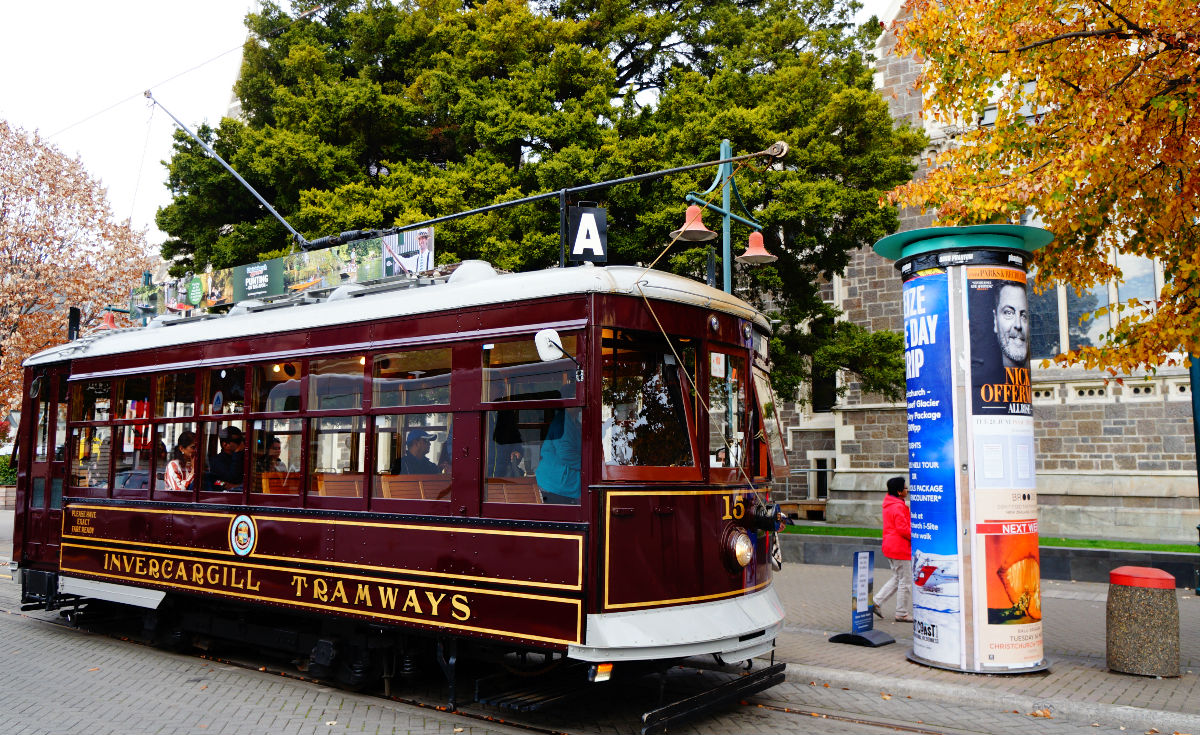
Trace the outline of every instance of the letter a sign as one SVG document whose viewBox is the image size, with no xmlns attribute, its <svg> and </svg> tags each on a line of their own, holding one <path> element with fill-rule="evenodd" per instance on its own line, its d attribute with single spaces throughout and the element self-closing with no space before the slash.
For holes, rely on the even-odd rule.
<svg viewBox="0 0 1200 735">
<path fill-rule="evenodd" d="M 569 207 L 569 241 L 571 246 L 569 259 L 573 261 L 607 262 L 607 232 L 606 209 L 594 207 Z"/>
</svg>

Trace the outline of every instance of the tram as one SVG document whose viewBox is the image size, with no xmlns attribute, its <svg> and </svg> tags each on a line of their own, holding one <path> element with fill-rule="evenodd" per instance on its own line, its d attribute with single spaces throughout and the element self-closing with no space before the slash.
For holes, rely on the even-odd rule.
<svg viewBox="0 0 1200 735">
<path fill-rule="evenodd" d="M 678 276 L 637 267 L 578 267 L 502 275 L 484 261 L 467 261 L 444 277 L 354 284 L 274 301 L 243 301 L 225 315 L 160 317 L 145 327 L 97 332 L 34 356 L 24 366 L 13 562 L 27 608 L 61 609 L 99 600 L 137 608 L 161 638 L 234 638 L 298 655 L 314 675 L 355 682 L 392 671 L 392 662 L 420 645 L 436 650 L 450 680 L 459 645 L 479 650 L 533 652 L 582 665 L 596 681 L 624 667 L 709 654 L 731 664 L 771 653 L 785 614 L 771 582 L 776 515 L 762 486 L 786 464 L 769 381 L 768 319 L 737 297 Z M 742 696 L 783 680 L 779 665 L 742 680 Z"/>
</svg>

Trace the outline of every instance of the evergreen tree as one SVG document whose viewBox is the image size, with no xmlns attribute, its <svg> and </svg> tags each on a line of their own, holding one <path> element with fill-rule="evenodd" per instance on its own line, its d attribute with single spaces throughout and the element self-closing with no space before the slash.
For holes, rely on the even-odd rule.
<svg viewBox="0 0 1200 735">
<path fill-rule="evenodd" d="M 722 137 L 739 153 L 758 151 L 781 139 L 792 147 L 780 167 L 742 166 L 736 178 L 744 203 L 763 224 L 766 247 L 781 258 L 771 266 L 737 271 L 734 291 L 763 307 L 767 292 L 784 323 L 776 339 L 778 388 L 789 396 L 805 374 L 815 340 L 862 359 L 849 367 L 892 396 L 903 381 L 898 339 L 870 335 L 849 325 L 809 332 L 797 326 L 830 311 L 819 298 L 819 282 L 846 267 L 850 253 L 895 230 L 896 211 L 877 205 L 882 192 L 909 179 L 923 135 L 893 124 L 883 100 L 872 90 L 867 33 L 849 23 L 854 0 L 636 0 L 564 0 L 530 5 L 522 0 L 381 2 L 338 0 L 301 19 L 269 3 L 246 21 L 251 31 L 237 88 L 244 116 L 200 133 L 308 238 L 353 229 L 395 226 L 543 192 L 715 159 Z M 279 254 L 288 247 L 286 231 L 194 145 L 180 135 L 169 168 L 174 200 L 157 219 L 171 237 L 162 249 L 180 271 L 232 265 Z M 529 270 L 558 262 L 558 206 L 547 200 L 439 225 L 438 260 L 484 258 L 507 270 Z M 707 189 L 716 169 L 588 192 L 609 210 L 610 263 L 653 262 L 681 221 L 686 193 Z M 657 266 L 703 279 L 706 250 L 677 243 Z M 748 229 L 735 226 L 734 242 L 744 244 Z"/>
</svg>

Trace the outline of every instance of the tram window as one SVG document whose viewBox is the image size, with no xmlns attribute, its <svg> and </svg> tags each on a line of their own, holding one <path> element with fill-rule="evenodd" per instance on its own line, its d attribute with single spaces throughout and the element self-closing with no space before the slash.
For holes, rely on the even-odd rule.
<svg viewBox="0 0 1200 735">
<path fill-rule="evenodd" d="M 65 454 L 68 436 L 68 429 L 67 425 L 69 404 L 69 395 L 68 386 L 65 375 L 58 380 L 59 393 L 56 408 L 57 413 L 55 427 L 54 452 L 53 460 L 59 462 L 65 461 Z"/>
<path fill-rule="evenodd" d="M 374 497 L 401 499 L 448 500 L 452 481 L 451 449 L 453 432 L 452 415 L 448 413 L 377 415 L 375 425 L 375 459 L 373 491 Z"/>
<path fill-rule="evenodd" d="M 150 424 L 137 424 L 117 427 L 114 460 L 114 489 L 144 489 L 148 492 L 152 485 L 150 475 L 153 446 Z"/>
<path fill-rule="evenodd" d="M 201 490 L 211 492 L 242 492 L 245 475 L 245 440 L 243 422 L 239 421 L 230 422 L 213 422 L 203 425 L 204 440 L 204 467 Z"/>
<path fill-rule="evenodd" d="M 109 461 L 111 454 L 112 428 L 107 426 L 86 426 L 72 431 L 74 438 L 74 455 L 70 464 L 71 484 L 77 487 L 108 488 Z"/>
<path fill-rule="evenodd" d="M 117 409 L 115 418 L 122 419 L 149 418 L 149 402 L 151 390 L 150 380 L 149 376 L 135 376 L 116 381 Z"/>
<path fill-rule="evenodd" d="M 245 391 L 245 368 L 226 367 L 214 369 L 209 372 L 207 398 L 205 406 L 206 412 L 211 415 L 231 414 L 242 413 L 244 409 Z"/>
<path fill-rule="evenodd" d="M 42 509 L 45 501 L 45 477 L 35 477 L 32 481 L 31 497 L 29 503 L 30 508 L 37 509 Z"/>
<path fill-rule="evenodd" d="M 300 409 L 300 384 L 301 370 L 300 363 L 284 361 L 257 365 L 253 368 L 252 411 L 262 413 L 294 412 Z"/>
<path fill-rule="evenodd" d="M 51 478 L 51 491 L 49 507 L 52 510 L 61 510 L 62 506 L 63 488 L 63 479 L 60 477 Z"/>
<path fill-rule="evenodd" d="M 604 329 L 602 339 L 603 359 L 601 416 L 603 421 L 602 442 L 605 463 L 609 465 L 675 467 L 694 467 L 691 430 L 689 426 L 690 401 L 695 399 L 688 376 L 695 376 L 695 349 L 681 340 L 677 341 L 673 351 L 661 335 L 623 330 Z"/>
<path fill-rule="evenodd" d="M 159 375 L 154 415 L 160 418 L 179 418 L 190 417 L 194 415 L 196 374 L 192 371 Z"/>
<path fill-rule="evenodd" d="M 485 502 L 579 504 L 582 473 L 582 449 L 581 408 L 569 408 L 505 410 L 487 412 L 487 437 Z"/>
<path fill-rule="evenodd" d="M 709 429 L 710 467 L 738 467 L 741 463 L 746 449 L 745 418 L 747 381 L 745 358 L 714 351 L 709 355 Z"/>
<path fill-rule="evenodd" d="M 49 423 L 49 411 L 50 405 L 48 401 L 37 401 L 33 406 L 36 418 L 36 432 L 35 461 L 39 462 L 43 462 L 47 460 Z"/>
<path fill-rule="evenodd" d="M 399 352 L 376 355 L 373 361 L 373 405 L 377 408 L 423 405 L 448 404 L 450 399 L 450 380 L 452 353 L 450 347 Z"/>
<path fill-rule="evenodd" d="M 72 401 L 72 421 L 108 421 L 111 417 L 110 388 L 110 381 L 88 381 L 77 385 L 76 401 Z"/>
<path fill-rule="evenodd" d="M 330 359 L 311 360 L 309 366 L 309 393 L 308 410 L 320 410 L 357 409 L 362 406 L 362 393 L 364 378 L 365 356 L 354 356 Z"/>
<path fill-rule="evenodd" d="M 787 468 L 787 457 L 782 438 L 781 420 L 772 387 L 766 373 L 756 368 L 753 374 L 758 410 L 764 430 L 766 443 L 770 458 L 771 468 L 775 477 L 786 476 Z M 765 467 L 759 474 L 765 474 Z"/>
<path fill-rule="evenodd" d="M 251 464 L 251 478 L 249 487 L 253 493 L 299 495 L 302 477 L 300 473 L 303 449 L 300 419 L 267 419 L 253 422 L 249 446 L 253 449 L 253 460 Z"/>
<path fill-rule="evenodd" d="M 178 461 L 176 481 L 182 484 L 189 472 L 194 478 L 196 473 L 194 464 L 198 457 L 194 452 L 190 461 L 180 445 L 180 438 L 186 438 L 198 451 L 199 445 L 195 424 L 189 422 L 160 424 L 157 428 L 157 442 L 160 455 L 156 464 L 155 491 L 169 490 L 167 476 L 170 463 Z M 195 487 L 193 479 L 192 490 Z"/>
<path fill-rule="evenodd" d="M 365 450 L 361 416 L 310 419 L 311 438 L 309 458 L 310 492 L 322 496 L 351 497 L 362 497 Z"/>
<path fill-rule="evenodd" d="M 569 358 L 543 362 L 539 357 L 532 336 L 520 340 L 485 344 L 483 350 L 483 400 L 489 402 L 540 400 L 562 398 L 574 398 L 576 394 L 575 379 L 576 364 Z M 562 335 L 562 347 L 570 355 L 577 357 L 577 337 L 573 334 Z"/>
</svg>

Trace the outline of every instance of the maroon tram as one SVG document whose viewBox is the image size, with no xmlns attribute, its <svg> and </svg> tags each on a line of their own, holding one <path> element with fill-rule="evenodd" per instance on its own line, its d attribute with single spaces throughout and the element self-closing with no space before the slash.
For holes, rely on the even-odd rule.
<svg viewBox="0 0 1200 735">
<path fill-rule="evenodd" d="M 238 637 L 305 656 L 312 672 L 351 681 L 390 671 L 388 661 L 422 639 L 436 642 L 444 667 L 459 642 L 593 663 L 592 670 L 708 653 L 733 663 L 771 652 L 784 615 L 771 582 L 769 540 L 775 521 L 761 484 L 785 463 L 768 380 L 766 318 L 739 299 L 683 278 L 634 267 L 584 267 L 499 275 L 486 263 L 471 260 L 429 286 L 401 279 L 274 302 L 244 302 L 222 317 L 160 318 L 147 327 L 97 333 L 41 353 L 25 363 L 14 551 L 25 604 L 52 609 L 98 599 L 146 608 L 160 634 Z M 760 679 L 760 690 L 782 678 Z"/>
</svg>

